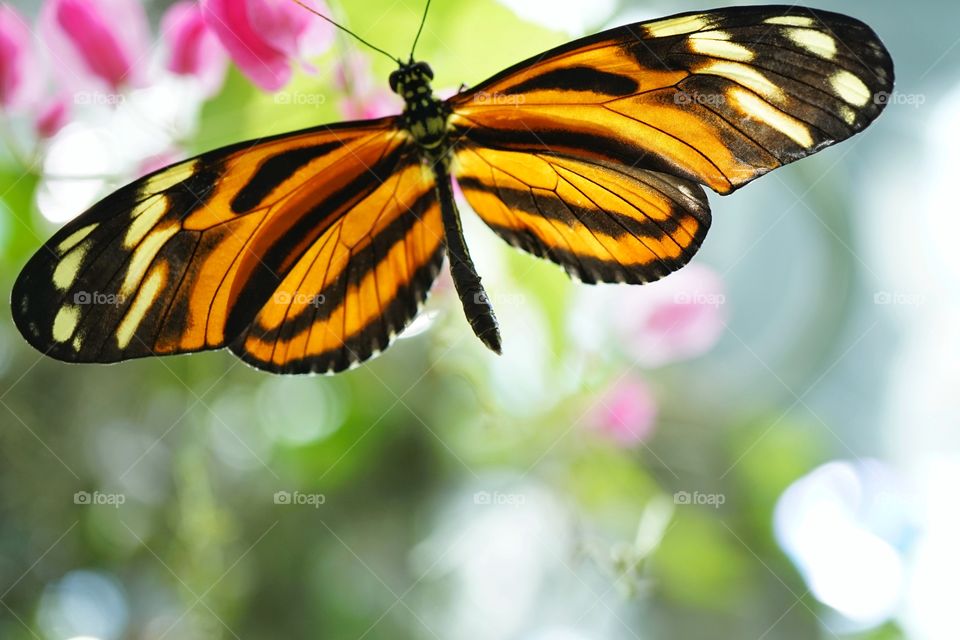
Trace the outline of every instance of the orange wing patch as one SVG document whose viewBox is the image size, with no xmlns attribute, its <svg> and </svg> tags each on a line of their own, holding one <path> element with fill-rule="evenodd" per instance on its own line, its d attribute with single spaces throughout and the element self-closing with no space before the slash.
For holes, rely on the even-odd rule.
<svg viewBox="0 0 960 640">
<path fill-rule="evenodd" d="M 280 373 L 324 372 L 340 371 L 365 360 L 386 348 L 395 335 L 415 317 L 442 265 L 444 250 L 444 232 L 432 174 L 414 156 L 374 191 L 323 232 L 289 270 L 243 335 L 230 347 L 237 355 L 259 368 Z"/>
<path fill-rule="evenodd" d="M 656 280 L 686 264 L 698 249 L 710 225 L 710 215 L 705 193 L 698 184 L 666 175 L 603 162 L 466 146 L 457 154 L 457 178 L 471 207 L 498 234 L 513 245 L 556 262 L 574 276 L 586 282 L 618 282 L 641 283 Z"/>
</svg>

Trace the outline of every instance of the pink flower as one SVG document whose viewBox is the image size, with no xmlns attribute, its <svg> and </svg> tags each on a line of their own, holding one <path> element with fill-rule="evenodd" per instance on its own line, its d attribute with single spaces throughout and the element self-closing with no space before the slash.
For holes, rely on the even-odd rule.
<svg viewBox="0 0 960 640">
<path fill-rule="evenodd" d="M 44 70 L 36 53 L 30 27 L 13 7 L 3 4 L 0 8 L 0 105 L 5 110 L 13 112 L 24 110 L 36 106 L 44 89 Z"/>
<path fill-rule="evenodd" d="M 320 53 L 328 47 L 332 40 L 333 27 L 290 0 L 201 0 L 203 17 L 242 72 L 258 86 L 266 91 L 277 91 L 288 83 L 292 75 L 291 60 Z M 320 0 L 304 0 L 307 4 L 323 15 L 330 15 Z"/>
<path fill-rule="evenodd" d="M 118 92 L 124 88 L 142 86 L 146 78 L 150 37 L 148 22 L 142 4 L 137 0 L 47 0 L 41 12 L 40 27 L 42 35 L 51 52 L 54 67 L 63 85 L 76 91 L 90 89 Z"/>
<path fill-rule="evenodd" d="M 223 85 L 228 60 L 226 52 L 213 31 L 208 28 L 199 5 L 191 0 L 182 0 L 169 8 L 161 21 L 161 30 L 168 44 L 169 50 L 167 69 L 178 75 L 197 78 L 206 96 L 215 95 Z"/>
<path fill-rule="evenodd" d="M 348 120 L 372 119 L 400 113 L 403 107 L 402 100 L 383 83 L 377 82 L 373 75 L 368 57 L 360 54 L 347 55 L 345 61 L 337 63 L 334 68 L 334 86 L 347 95 L 338 103 L 341 114 Z"/>
<path fill-rule="evenodd" d="M 623 446 L 631 446 L 646 440 L 652 435 L 657 414 L 657 406 L 653 394 L 646 383 L 638 378 L 626 378 L 617 383 L 598 398 L 587 422 L 589 428 Z"/>
<path fill-rule="evenodd" d="M 50 138 L 57 134 L 67 123 L 70 117 L 70 99 L 63 97 L 59 97 L 50 100 L 42 106 L 35 122 L 35 128 L 38 135 L 42 138 Z"/>
<path fill-rule="evenodd" d="M 724 287 L 721 278 L 713 270 L 698 264 L 691 264 L 660 281 L 639 287 L 626 289 L 614 308 L 614 326 L 629 355 L 638 362 L 647 366 L 658 366 L 703 355 L 714 346 L 724 332 L 726 319 Z"/>
</svg>

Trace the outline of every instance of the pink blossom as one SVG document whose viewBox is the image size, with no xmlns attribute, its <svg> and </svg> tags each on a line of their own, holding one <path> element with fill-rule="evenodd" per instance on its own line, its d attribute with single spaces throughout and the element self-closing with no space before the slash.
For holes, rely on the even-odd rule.
<svg viewBox="0 0 960 640">
<path fill-rule="evenodd" d="M 707 267 L 697 264 L 690 264 L 683 269 L 655 283 L 623 290 L 623 297 L 617 296 L 614 311 L 614 326 L 625 349 L 634 360 L 646 366 L 658 366 L 703 355 L 714 346 L 724 332 L 726 317 L 724 287 L 720 276 Z"/>
<path fill-rule="evenodd" d="M 646 440 L 652 435 L 657 414 L 657 405 L 652 392 L 644 381 L 634 376 L 619 381 L 597 399 L 587 421 L 589 427 L 604 436 L 623 446 L 631 446 Z"/>
<path fill-rule="evenodd" d="M 228 60 L 226 52 L 214 33 L 206 24 L 199 5 L 191 0 L 183 0 L 170 7 L 162 19 L 161 28 L 169 48 L 168 69 L 175 74 L 197 78 L 206 95 L 215 95 L 223 85 Z"/>
<path fill-rule="evenodd" d="M 253 82 L 266 91 L 277 91 L 288 83 L 292 75 L 291 60 L 318 54 L 327 48 L 332 40 L 332 26 L 290 0 L 200 0 L 204 19 L 240 69 Z M 304 0 L 307 4 L 320 13 L 329 15 L 327 8 L 318 0 Z"/>
<path fill-rule="evenodd" d="M 0 8 L 0 104 L 5 110 L 14 112 L 34 107 L 42 95 L 44 84 L 44 70 L 37 55 L 29 26 L 13 7 L 3 4 Z"/>
<path fill-rule="evenodd" d="M 124 88 L 142 86 L 146 79 L 150 38 L 148 22 L 142 4 L 137 0 L 47 0 L 41 11 L 40 27 L 43 38 L 50 50 L 54 67 L 63 85 L 77 91 L 91 89 L 118 92 Z"/>
<path fill-rule="evenodd" d="M 50 138 L 57 134 L 67 123 L 70 117 L 70 99 L 65 97 L 59 97 L 47 101 L 41 108 L 35 122 L 35 128 L 38 135 L 42 138 Z"/>
<path fill-rule="evenodd" d="M 334 85 L 347 96 L 339 102 L 340 113 L 348 120 L 374 119 L 385 116 L 398 114 L 402 109 L 403 103 L 385 84 L 377 81 L 372 72 L 368 57 L 358 54 L 347 55 L 345 61 L 337 63 L 334 68 Z"/>
</svg>

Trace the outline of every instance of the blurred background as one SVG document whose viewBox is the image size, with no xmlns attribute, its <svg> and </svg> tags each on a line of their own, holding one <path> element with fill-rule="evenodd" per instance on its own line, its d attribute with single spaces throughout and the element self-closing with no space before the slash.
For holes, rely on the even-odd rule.
<svg viewBox="0 0 960 640">
<path fill-rule="evenodd" d="M 380 115 L 399 109 L 385 82 L 392 66 L 290 3 L 209 1 L 206 22 L 194 3 L 124 0 L 28 0 L 4 4 L 0 17 L 0 291 L 0 639 L 318 638 L 603 639 L 954 639 L 960 637 L 955 601 L 960 559 L 960 433 L 957 208 L 953 187 L 960 162 L 959 4 L 942 0 L 893 5 L 862 0 L 814 4 L 860 17 L 881 35 L 896 62 L 897 87 L 883 116 L 861 136 L 770 175 L 728 198 L 711 197 L 715 224 L 693 266 L 646 287 L 583 285 L 569 282 L 558 268 L 505 247 L 464 208 L 467 234 L 504 332 L 504 356 L 493 356 L 472 336 L 447 278 L 440 279 L 426 310 L 394 348 L 365 367 L 336 377 L 274 377 L 250 369 L 224 352 L 110 366 L 70 366 L 47 359 L 25 345 L 10 320 L 9 289 L 23 263 L 55 229 L 109 191 L 167 162 L 236 141 L 325 122 Z M 449 93 L 552 46 L 603 27 L 707 7 L 711 3 L 598 0 L 435 0 L 417 53 L 435 68 L 436 87 Z M 315 4 L 391 53 L 408 52 L 423 6 L 416 0 Z"/>
</svg>

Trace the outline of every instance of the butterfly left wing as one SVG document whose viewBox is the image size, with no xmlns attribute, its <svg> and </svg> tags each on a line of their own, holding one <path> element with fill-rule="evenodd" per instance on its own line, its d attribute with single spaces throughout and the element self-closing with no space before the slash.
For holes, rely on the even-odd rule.
<svg viewBox="0 0 960 640">
<path fill-rule="evenodd" d="M 639 284 L 657 280 L 687 263 L 699 248 L 710 226 L 709 206 L 703 189 L 696 183 L 665 174 L 604 161 L 570 158 L 547 153 L 517 152 L 462 143 L 457 154 L 458 181 L 470 205 L 495 232 L 512 245 L 561 265 L 572 276 L 587 283 L 616 282 Z"/>
<path fill-rule="evenodd" d="M 880 114 L 886 101 L 877 98 L 893 88 L 892 59 L 874 32 L 863 23 L 840 14 L 792 6 L 750 6 L 684 14 L 650 22 L 623 26 L 561 46 L 502 72 L 474 89 L 450 98 L 452 136 L 475 145 L 506 150 L 549 153 L 657 171 L 705 185 L 726 194 L 773 169 L 806 156 L 861 131 Z"/>
<path fill-rule="evenodd" d="M 418 166 L 411 170 L 411 146 L 393 117 L 374 121 L 328 126 L 229 147 L 165 168 L 112 194 L 60 230 L 28 262 L 14 285 L 12 305 L 15 323 L 28 342 L 51 357 L 72 362 L 114 362 L 138 357 L 199 351 L 230 346 L 249 361 L 269 369 L 324 370 L 343 366 L 371 353 L 410 320 L 437 265 L 436 248 L 443 229 L 431 219 L 429 197 L 409 190 L 414 181 L 425 194 L 433 193 Z M 336 268 L 350 274 L 348 285 L 362 294 L 343 303 L 351 320 L 359 307 L 367 320 L 379 310 L 379 319 L 362 339 L 340 332 L 343 341 L 354 338 L 350 351 L 315 353 L 305 349 L 281 362 L 236 342 L 254 321 L 264 322 L 264 308 L 288 310 L 300 322 L 298 291 L 320 293 L 336 274 Z M 304 267 L 319 255 L 327 257 L 325 272 Z M 356 283 L 354 276 L 376 267 L 377 278 Z M 285 289 L 284 285 L 301 272 L 306 276 L 299 288 Z M 403 265 L 392 251 L 397 241 L 404 244 Z M 385 204 L 384 193 L 392 189 L 394 204 Z M 358 328 L 357 322 L 341 324 L 344 330 Z"/>
</svg>

